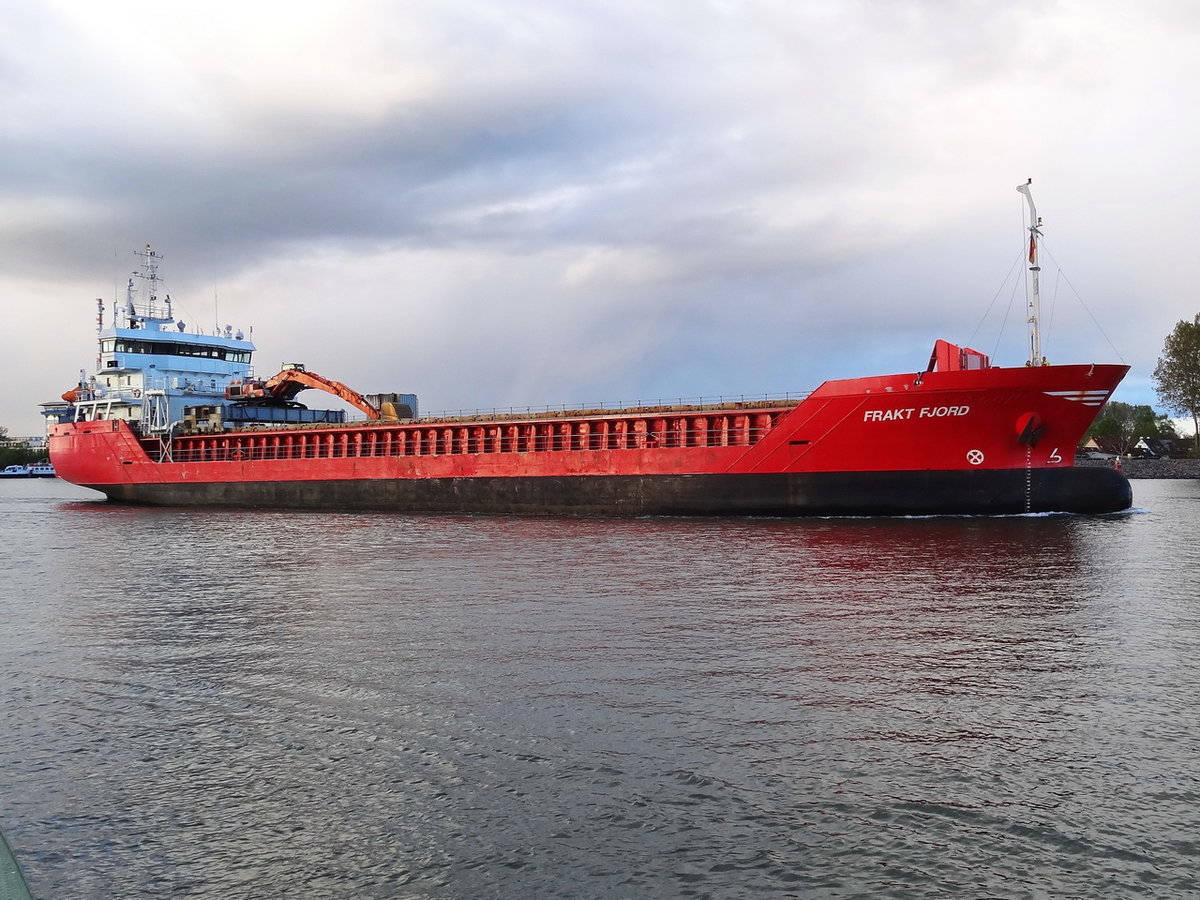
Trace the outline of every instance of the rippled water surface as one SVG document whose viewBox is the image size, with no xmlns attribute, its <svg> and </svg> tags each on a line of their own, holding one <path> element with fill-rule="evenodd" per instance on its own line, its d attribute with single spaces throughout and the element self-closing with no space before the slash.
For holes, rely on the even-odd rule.
<svg viewBox="0 0 1200 900">
<path fill-rule="evenodd" d="M 0 546 L 5 564 L 0 639 L 0 823 L 38 897 L 744 897 L 1191 896 L 1200 866 L 1200 733 L 1195 725 L 1200 676 L 1200 482 L 1134 482 L 1139 512 L 1115 516 L 772 521 L 502 519 L 136 509 L 107 505 L 62 482 L 0 482 Z"/>
</svg>

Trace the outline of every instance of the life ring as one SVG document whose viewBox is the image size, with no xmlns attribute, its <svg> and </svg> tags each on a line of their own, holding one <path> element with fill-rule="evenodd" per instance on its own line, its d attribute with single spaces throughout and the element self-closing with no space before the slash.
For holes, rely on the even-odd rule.
<svg viewBox="0 0 1200 900">
<path fill-rule="evenodd" d="M 136 399 L 140 398 L 142 393 L 140 389 L 134 389 L 132 392 L 132 396 Z"/>
</svg>

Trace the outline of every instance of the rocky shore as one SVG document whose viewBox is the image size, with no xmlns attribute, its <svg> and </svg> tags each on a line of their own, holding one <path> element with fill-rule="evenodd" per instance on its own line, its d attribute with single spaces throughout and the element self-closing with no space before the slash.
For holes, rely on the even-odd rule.
<svg viewBox="0 0 1200 900">
<path fill-rule="evenodd" d="M 1121 468 L 1130 479 L 1200 479 L 1200 460 L 1194 459 L 1121 459 Z M 1108 461 L 1081 461 L 1075 463 L 1080 466 L 1112 466 Z"/>
<path fill-rule="evenodd" d="M 1195 479 L 1200 478 L 1200 460 L 1194 459 L 1127 459 L 1122 461 L 1122 467 L 1129 478 L 1160 479 L 1166 478 L 1187 479 Z"/>
</svg>

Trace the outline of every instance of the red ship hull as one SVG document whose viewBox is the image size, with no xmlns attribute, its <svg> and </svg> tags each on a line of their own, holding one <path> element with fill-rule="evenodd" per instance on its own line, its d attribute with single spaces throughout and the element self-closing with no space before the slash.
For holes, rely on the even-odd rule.
<svg viewBox="0 0 1200 900">
<path fill-rule="evenodd" d="M 50 459 L 61 477 L 128 503 L 506 514 L 591 515 L 768 515 L 985 514 L 1054 511 L 1101 513 L 1129 508 L 1132 498 L 1128 481 L 1116 470 L 1073 467 L 1075 446 L 1127 371 L 1125 366 L 1093 365 L 1004 368 L 945 366 L 953 346 L 939 342 L 944 370 L 827 382 L 800 403 L 571 412 L 545 416 L 450 419 L 316 428 L 262 429 L 143 439 L 123 420 L 83 421 L 51 427 Z"/>
</svg>

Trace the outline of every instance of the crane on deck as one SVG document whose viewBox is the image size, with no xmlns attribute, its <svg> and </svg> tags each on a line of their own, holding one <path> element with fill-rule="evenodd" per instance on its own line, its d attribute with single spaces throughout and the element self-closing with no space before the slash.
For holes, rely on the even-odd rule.
<svg viewBox="0 0 1200 900">
<path fill-rule="evenodd" d="M 280 372 L 265 380 L 247 379 L 233 382 L 226 390 L 226 399 L 241 402 L 265 405 L 289 405 L 295 403 L 295 397 L 302 391 L 308 389 L 318 389 L 338 397 L 365 413 L 369 419 L 380 420 L 383 414 L 361 394 L 341 383 L 309 371 L 301 364 L 296 363 L 284 366 Z"/>
</svg>

